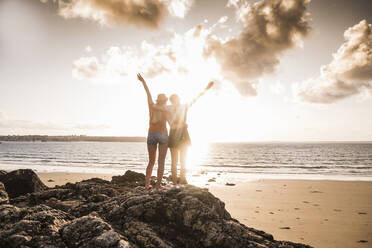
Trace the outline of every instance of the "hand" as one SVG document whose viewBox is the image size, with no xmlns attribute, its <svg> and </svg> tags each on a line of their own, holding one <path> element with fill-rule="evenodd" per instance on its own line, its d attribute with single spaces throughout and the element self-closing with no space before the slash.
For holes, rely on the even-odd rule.
<svg viewBox="0 0 372 248">
<path fill-rule="evenodd" d="M 145 81 L 139 72 L 137 75 L 138 80 L 142 82 L 143 83 L 145 83 Z"/>
<path fill-rule="evenodd" d="M 212 87 L 214 84 L 214 82 L 212 81 L 210 82 L 209 83 L 205 89 L 208 90 L 211 88 L 212 88 Z"/>
</svg>

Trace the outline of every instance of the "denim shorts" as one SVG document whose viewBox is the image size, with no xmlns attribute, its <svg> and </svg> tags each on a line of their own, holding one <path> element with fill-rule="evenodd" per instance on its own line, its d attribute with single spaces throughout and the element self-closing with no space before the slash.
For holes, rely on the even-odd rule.
<svg viewBox="0 0 372 248">
<path fill-rule="evenodd" d="M 147 145 L 152 146 L 156 146 L 158 144 L 167 144 L 168 142 L 168 136 L 167 132 L 151 132 L 148 134 L 147 141 Z"/>
</svg>

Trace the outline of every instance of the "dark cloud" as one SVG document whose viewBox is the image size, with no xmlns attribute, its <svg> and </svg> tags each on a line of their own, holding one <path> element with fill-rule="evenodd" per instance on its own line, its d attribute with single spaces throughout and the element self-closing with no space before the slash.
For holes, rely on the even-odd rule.
<svg viewBox="0 0 372 248">
<path fill-rule="evenodd" d="M 212 35 L 207 38 L 205 53 L 206 56 L 215 56 L 221 67 L 224 77 L 234 83 L 237 88 L 242 94 L 249 95 L 257 95 L 256 88 L 258 78 L 267 73 L 273 72 L 280 61 L 279 56 L 286 50 L 301 44 L 302 40 L 308 33 L 310 29 L 306 10 L 309 0 L 264 0 L 248 6 L 245 2 L 235 1 L 229 4 L 237 7 L 237 15 L 244 28 L 237 37 L 224 41 Z"/>
<path fill-rule="evenodd" d="M 192 0 L 58 0 L 59 14 L 66 18 L 81 18 L 88 19 L 99 22 L 101 25 L 114 26 L 112 25 L 129 24 L 153 28 L 157 28 L 160 22 L 169 14 L 182 18 L 187 13 L 193 2 Z M 41 2 L 46 2 L 49 0 L 41 0 Z"/>
<path fill-rule="evenodd" d="M 104 25 L 117 25 L 122 23 L 133 24 L 141 26 L 157 27 L 159 22 L 166 16 L 166 7 L 163 2 L 156 0 L 137 1 L 101 0 L 73 0 L 68 2 L 62 1 L 59 2 L 59 13 L 63 16 L 67 18 L 79 17 L 91 19 L 98 21 Z"/>
<path fill-rule="evenodd" d="M 316 103 L 332 103 L 350 96 L 358 94 L 365 91 L 371 92 L 372 88 L 372 25 L 363 20 L 358 24 L 346 30 L 344 35 L 345 39 L 344 43 L 333 56 L 333 60 L 329 65 L 323 66 L 319 77 L 309 79 L 297 86 L 296 93 L 299 98 L 304 101 Z"/>
</svg>

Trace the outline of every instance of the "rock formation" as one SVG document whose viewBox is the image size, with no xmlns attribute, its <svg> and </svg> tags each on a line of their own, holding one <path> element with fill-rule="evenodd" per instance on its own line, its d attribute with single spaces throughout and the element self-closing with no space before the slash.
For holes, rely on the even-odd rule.
<svg viewBox="0 0 372 248">
<path fill-rule="evenodd" d="M 29 193 L 41 191 L 47 189 L 47 187 L 32 170 L 26 169 L 21 169 L 19 170 L 13 171 L 0 176 L 0 180 L 4 185 L 9 196 L 12 198 Z"/>
<path fill-rule="evenodd" d="M 274 240 L 272 235 L 246 226 L 231 217 L 225 208 L 224 203 L 206 190 L 190 185 L 178 188 L 172 187 L 159 190 L 147 190 L 142 186 L 144 178 L 143 174 L 128 171 L 122 176 L 113 178 L 111 182 L 96 178 L 73 184 L 69 183 L 49 189 L 40 190 L 17 197 L 10 196 L 9 205 L 6 200 L 0 202 L 0 247 L 108 247 L 112 248 L 147 247 L 246 247 L 309 248 L 306 245 Z M 0 196 L 3 191 L 0 183 Z"/>
</svg>

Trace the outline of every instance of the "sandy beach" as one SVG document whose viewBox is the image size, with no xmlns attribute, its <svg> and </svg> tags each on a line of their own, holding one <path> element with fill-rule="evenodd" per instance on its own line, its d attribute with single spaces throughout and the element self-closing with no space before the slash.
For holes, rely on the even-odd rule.
<svg viewBox="0 0 372 248">
<path fill-rule="evenodd" d="M 238 185 L 232 187 L 224 186 L 213 186 L 209 187 L 210 192 L 225 202 L 227 209 L 233 217 L 248 226 L 263 230 L 273 235 L 276 240 L 288 240 L 308 244 L 314 247 L 323 248 L 337 247 L 341 248 L 372 247 L 372 182 L 342 181 L 285 180 L 261 180 Z"/>
<path fill-rule="evenodd" d="M 208 186 L 210 192 L 225 202 L 226 208 L 234 218 L 246 225 L 273 234 L 274 239 L 305 243 L 317 248 L 344 247 L 342 248 L 371 247 L 372 243 L 372 182 L 346 181 L 340 181 L 290 180 L 258 180 L 232 186 L 216 184 Z M 112 175 L 104 174 L 60 173 L 39 173 L 38 175 L 45 184 L 51 187 L 69 182 L 75 182 L 94 177 L 110 180 Z"/>
<path fill-rule="evenodd" d="M 49 187 L 53 187 L 57 185 L 63 185 L 67 183 L 75 183 L 84 180 L 97 177 L 97 178 L 101 178 L 105 180 L 109 180 L 109 182 L 114 175 L 112 174 L 106 174 L 84 173 L 74 173 L 56 172 L 53 172 L 49 173 L 37 173 L 40 179 Z"/>
</svg>

